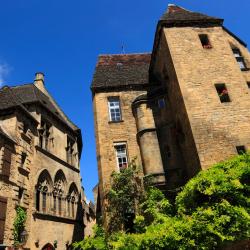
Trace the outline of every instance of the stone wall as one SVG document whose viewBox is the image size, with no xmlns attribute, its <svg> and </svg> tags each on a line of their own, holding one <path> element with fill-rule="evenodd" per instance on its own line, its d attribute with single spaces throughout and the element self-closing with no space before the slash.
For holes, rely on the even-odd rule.
<svg viewBox="0 0 250 250">
<path fill-rule="evenodd" d="M 250 113 L 248 108 L 250 91 L 245 81 L 250 79 L 249 71 L 241 71 L 235 59 L 230 46 L 230 42 L 236 44 L 241 51 L 247 62 L 249 62 L 249 53 L 238 41 L 227 33 L 220 27 L 202 28 L 184 27 L 182 28 L 165 28 L 164 33 L 176 74 L 176 81 L 170 76 L 170 84 L 178 85 L 180 90 L 179 95 L 183 99 L 188 120 L 190 124 L 192 133 L 202 169 L 205 169 L 215 163 L 231 157 L 237 153 L 235 146 L 243 145 L 248 149 L 250 146 Z M 231 102 L 221 103 L 214 85 L 218 83 L 225 83 L 228 90 Z M 198 34 L 208 34 L 212 47 L 211 49 L 204 49 L 201 45 Z"/>
</svg>

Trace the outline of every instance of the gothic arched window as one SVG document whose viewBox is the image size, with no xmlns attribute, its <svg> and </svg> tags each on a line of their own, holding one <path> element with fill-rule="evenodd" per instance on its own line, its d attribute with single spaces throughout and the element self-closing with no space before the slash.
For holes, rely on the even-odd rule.
<svg viewBox="0 0 250 250">
<path fill-rule="evenodd" d="M 73 218 L 74 218 L 76 214 L 76 204 L 78 204 L 79 197 L 79 193 L 77 187 L 75 183 L 72 183 L 70 186 L 67 198 L 68 204 L 68 216 L 69 216 Z"/>
<path fill-rule="evenodd" d="M 48 196 L 49 196 L 52 189 L 52 180 L 48 171 L 47 170 L 43 170 L 39 176 L 36 187 L 36 210 L 38 211 L 47 212 L 48 210 L 49 200 Z"/>
<path fill-rule="evenodd" d="M 63 215 L 64 207 L 63 205 L 66 204 L 62 201 L 66 200 L 64 198 L 66 186 L 66 178 L 62 170 L 59 170 L 56 174 L 55 176 L 53 190 L 53 200 L 54 204 L 53 207 L 54 213 L 58 213 L 59 216 Z"/>
</svg>

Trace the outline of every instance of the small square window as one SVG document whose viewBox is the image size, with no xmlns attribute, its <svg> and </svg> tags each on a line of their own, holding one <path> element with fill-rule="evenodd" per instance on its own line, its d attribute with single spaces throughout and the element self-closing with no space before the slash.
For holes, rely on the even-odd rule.
<svg viewBox="0 0 250 250">
<path fill-rule="evenodd" d="M 199 37 L 202 45 L 204 49 L 211 49 L 212 47 L 211 43 L 210 42 L 207 34 L 200 34 Z"/>
<path fill-rule="evenodd" d="M 158 99 L 158 107 L 161 109 L 165 108 L 165 102 L 164 98 L 160 98 L 162 99 Z"/>
<path fill-rule="evenodd" d="M 237 153 L 240 155 L 245 154 L 246 153 L 246 149 L 245 146 L 241 145 L 242 146 L 236 146 Z"/>
<path fill-rule="evenodd" d="M 221 102 L 222 103 L 226 102 L 230 102 L 230 100 L 229 96 L 228 91 L 225 84 L 215 84 L 215 87 Z"/>
</svg>

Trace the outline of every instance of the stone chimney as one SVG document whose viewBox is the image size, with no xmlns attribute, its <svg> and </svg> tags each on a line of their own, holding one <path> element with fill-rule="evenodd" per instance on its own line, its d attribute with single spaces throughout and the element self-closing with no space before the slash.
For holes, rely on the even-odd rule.
<svg viewBox="0 0 250 250">
<path fill-rule="evenodd" d="M 37 88 L 41 90 L 41 91 L 45 89 L 44 82 L 44 74 L 41 72 L 39 72 L 35 74 L 35 77 L 34 84 Z"/>
</svg>

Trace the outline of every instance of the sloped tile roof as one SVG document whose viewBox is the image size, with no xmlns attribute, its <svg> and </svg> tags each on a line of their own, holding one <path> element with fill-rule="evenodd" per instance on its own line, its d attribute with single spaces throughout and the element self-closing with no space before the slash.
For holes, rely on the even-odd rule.
<svg viewBox="0 0 250 250">
<path fill-rule="evenodd" d="M 196 12 L 192 12 L 181 7 L 171 4 L 168 7 L 167 12 L 161 17 L 160 21 L 170 25 L 175 25 L 189 23 L 187 24 L 194 23 L 192 24 L 198 23 L 200 22 L 209 24 L 210 23 L 217 25 L 222 25 L 223 23 L 223 19 L 215 17 L 213 17 Z"/>
<path fill-rule="evenodd" d="M 3 110 L 17 106 L 20 106 L 28 112 L 24 106 L 23 105 L 25 104 L 37 102 L 41 104 L 42 106 L 46 108 L 56 116 L 64 123 L 72 129 L 75 130 L 79 129 L 72 123 L 67 120 L 57 112 L 57 109 L 47 96 L 41 91 L 33 84 L 25 84 L 23 85 L 16 86 L 14 87 L 10 87 L 6 86 L 1 89 L 0 90 L 0 110 Z"/>
<path fill-rule="evenodd" d="M 140 53 L 138 54 L 134 54 L 102 55 L 99 56 L 94 75 L 92 83 L 91 88 L 94 92 L 99 89 L 105 89 L 117 87 L 138 86 L 148 84 L 149 76 L 149 65 L 151 58 L 151 53 Z"/>
</svg>

